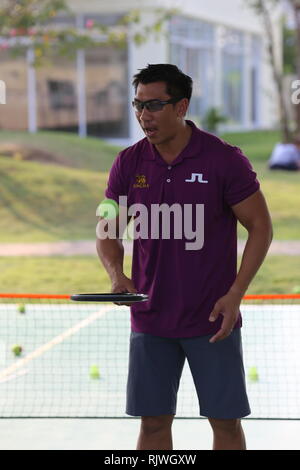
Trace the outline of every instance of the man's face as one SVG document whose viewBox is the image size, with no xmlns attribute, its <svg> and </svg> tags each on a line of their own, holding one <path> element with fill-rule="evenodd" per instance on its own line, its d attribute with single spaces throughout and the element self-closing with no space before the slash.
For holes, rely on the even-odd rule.
<svg viewBox="0 0 300 470">
<path fill-rule="evenodd" d="M 153 144 L 158 145 L 166 143 L 174 138 L 178 131 L 186 112 L 188 101 L 187 99 L 183 99 L 175 104 L 168 104 L 163 106 L 162 110 L 150 112 L 144 106 L 142 112 L 136 112 L 136 116 L 148 140 Z M 156 99 L 163 101 L 167 101 L 171 99 L 171 96 L 166 93 L 166 84 L 163 82 L 155 82 L 148 84 L 139 84 L 136 92 L 135 99 L 141 101 L 146 101 Z"/>
</svg>

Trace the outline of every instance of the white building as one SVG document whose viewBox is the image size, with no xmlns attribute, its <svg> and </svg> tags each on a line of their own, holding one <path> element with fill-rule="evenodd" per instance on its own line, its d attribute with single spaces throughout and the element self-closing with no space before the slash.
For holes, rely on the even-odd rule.
<svg viewBox="0 0 300 470">
<path fill-rule="evenodd" d="M 178 13 L 165 26 L 166 35 L 162 36 L 158 43 L 153 36 L 143 46 L 137 46 L 133 41 L 129 41 L 128 54 L 128 66 L 129 140 L 134 141 L 141 137 L 141 132 L 130 107 L 133 94 L 131 79 L 134 74 L 149 63 L 174 63 L 194 79 L 194 87 L 189 116 L 200 124 L 201 118 L 210 107 L 218 107 L 229 119 L 224 129 L 237 130 L 275 127 L 278 122 L 278 113 L 275 87 L 266 46 L 266 40 L 264 28 L 259 18 L 247 5 L 246 0 L 179 0 L 175 1 L 165 0 L 116 0 L 112 2 L 93 0 L 88 3 L 89 12 L 96 11 L 102 14 L 120 13 L 133 8 L 143 9 L 143 21 L 150 26 L 155 21 L 155 8 L 178 8 Z M 280 19 L 280 10 L 273 14 L 275 28 L 276 48 L 279 63 L 281 62 L 282 50 Z M 79 13 L 85 13 L 85 4 L 80 0 L 72 0 L 71 5 Z M 139 26 L 131 26 L 129 37 L 133 34 L 135 28 L 143 29 Z"/>
<path fill-rule="evenodd" d="M 265 31 L 261 21 L 247 5 L 247 0 L 115 0 L 111 2 L 99 0 L 68 0 L 69 4 L 77 16 L 76 24 L 83 24 L 92 19 L 111 24 L 131 9 L 137 8 L 142 10 L 142 23 L 128 25 L 128 43 L 125 49 L 120 50 L 101 46 L 97 50 L 81 52 L 76 61 L 58 60 L 51 68 L 36 70 L 37 98 L 37 127 L 44 129 L 59 129 L 77 131 L 79 115 L 81 122 L 80 128 L 82 135 L 86 133 L 120 141 L 128 145 L 142 137 L 141 133 L 131 106 L 134 91 L 131 84 L 133 75 L 150 63 L 174 63 L 194 79 L 194 90 L 188 116 L 201 126 L 201 119 L 209 108 L 216 107 L 229 119 L 221 130 L 243 130 L 273 128 L 278 124 L 278 112 L 275 86 L 267 52 Z M 164 25 L 164 34 L 160 35 L 159 42 L 152 34 L 144 45 L 137 46 L 132 39 L 134 32 L 154 23 L 157 8 L 172 8 L 179 9 Z M 280 19 L 281 11 L 273 12 L 278 63 L 281 63 L 282 49 Z M 0 127 L 9 127 L 2 121 L 0 116 Z M 2 62 L 0 57 L 0 80 Z M 85 83 L 85 92 L 81 89 Z"/>
</svg>

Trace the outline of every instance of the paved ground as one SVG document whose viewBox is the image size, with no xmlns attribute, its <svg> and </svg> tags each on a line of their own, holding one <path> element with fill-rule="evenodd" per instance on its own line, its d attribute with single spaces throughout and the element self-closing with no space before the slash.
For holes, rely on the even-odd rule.
<svg viewBox="0 0 300 470">
<path fill-rule="evenodd" d="M 61 419 L 0 419 L 0 450 L 7 450 L 135 450 L 139 429 L 139 419 L 71 419 L 67 420 Z M 246 437 L 248 450 L 300 450 L 299 436 L 300 432 L 300 421 L 276 421 L 254 420 L 244 419 L 243 426 Z M 173 434 L 174 450 L 210 450 L 212 445 L 212 433 L 207 420 L 193 419 L 194 420 L 175 419 L 173 425 Z"/>
<path fill-rule="evenodd" d="M 80 241 L 65 241 L 49 243 L 4 243 L 0 244 L 0 256 L 38 256 L 61 255 L 67 256 L 76 255 L 96 255 L 95 241 L 85 240 Z M 271 245 L 269 252 L 269 254 L 294 256 L 295 255 L 300 255 L 300 241 L 296 240 L 290 241 L 278 241 L 274 240 Z M 130 255 L 132 251 L 132 242 L 124 241 L 125 253 Z M 240 254 L 244 247 L 245 243 L 241 241 L 238 246 L 239 250 Z"/>
</svg>

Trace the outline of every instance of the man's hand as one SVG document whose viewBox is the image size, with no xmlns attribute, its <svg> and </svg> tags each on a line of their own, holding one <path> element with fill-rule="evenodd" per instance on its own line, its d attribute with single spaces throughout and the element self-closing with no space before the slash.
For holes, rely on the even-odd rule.
<svg viewBox="0 0 300 470">
<path fill-rule="evenodd" d="M 123 273 L 116 276 L 112 279 L 112 285 L 111 292 L 114 293 L 137 293 L 137 291 L 134 286 L 133 281 L 126 276 Z M 116 305 L 120 305 L 131 306 L 131 303 L 129 303 L 115 302 Z"/>
<path fill-rule="evenodd" d="M 210 339 L 210 343 L 214 343 L 224 339 L 230 335 L 235 325 L 239 315 L 239 309 L 242 298 L 241 294 L 232 293 L 234 292 L 229 291 L 226 295 L 220 298 L 216 303 L 209 317 L 209 321 L 213 322 L 216 321 L 220 314 L 224 317 L 222 322 L 221 329 Z"/>
</svg>

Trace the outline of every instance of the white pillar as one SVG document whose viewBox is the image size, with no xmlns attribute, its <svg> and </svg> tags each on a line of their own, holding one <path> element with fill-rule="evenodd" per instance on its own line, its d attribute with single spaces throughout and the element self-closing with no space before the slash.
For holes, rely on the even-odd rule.
<svg viewBox="0 0 300 470">
<path fill-rule="evenodd" d="M 27 62 L 27 85 L 28 107 L 28 131 L 31 133 L 37 133 L 37 104 L 36 81 L 36 73 L 34 65 L 35 56 L 33 48 L 28 48 L 26 56 Z"/>
<path fill-rule="evenodd" d="M 214 56 L 214 68 L 215 72 L 214 87 L 214 102 L 215 103 L 211 104 L 220 109 L 222 106 L 222 74 L 223 76 L 222 69 L 222 45 L 223 47 L 222 38 L 222 27 L 215 25 L 215 33 Z"/>
<path fill-rule="evenodd" d="M 80 137 L 87 137 L 86 107 L 86 91 L 85 68 L 85 50 L 81 49 L 77 51 L 77 94 L 78 116 L 78 133 Z M 77 17 L 77 28 L 83 28 L 83 17 L 79 14 Z"/>
<path fill-rule="evenodd" d="M 132 103 L 135 95 L 135 91 L 132 84 L 133 75 L 138 72 L 134 68 L 134 62 L 133 58 L 134 52 L 134 46 L 132 38 L 128 34 L 128 99 L 129 103 L 128 104 L 129 128 L 129 132 L 130 146 L 135 142 L 137 130 L 136 129 L 137 124 L 136 121 L 136 117 L 131 103 Z"/>
<path fill-rule="evenodd" d="M 249 129 L 251 126 L 251 83 L 250 79 L 251 67 L 251 38 L 250 34 L 246 33 L 244 35 L 243 60 L 242 88 L 243 97 L 242 98 L 242 124 L 245 129 Z"/>
<path fill-rule="evenodd" d="M 77 86 L 78 120 L 78 133 L 80 137 L 87 137 L 86 111 L 86 94 L 85 71 L 85 51 L 81 49 L 77 51 Z"/>
<path fill-rule="evenodd" d="M 262 70 L 264 66 L 263 57 L 263 53 L 259 45 L 258 47 L 258 51 L 255 57 L 255 64 L 257 76 L 256 88 L 255 92 L 256 110 L 256 120 L 254 124 L 256 128 L 261 128 L 263 125 L 262 121 L 263 109 L 262 107 L 263 103 L 263 83 Z M 261 39 L 261 47 L 263 47 L 263 42 Z M 254 59 L 254 55 L 252 52 L 252 60 Z M 253 37 L 252 40 L 253 42 Z"/>
</svg>

